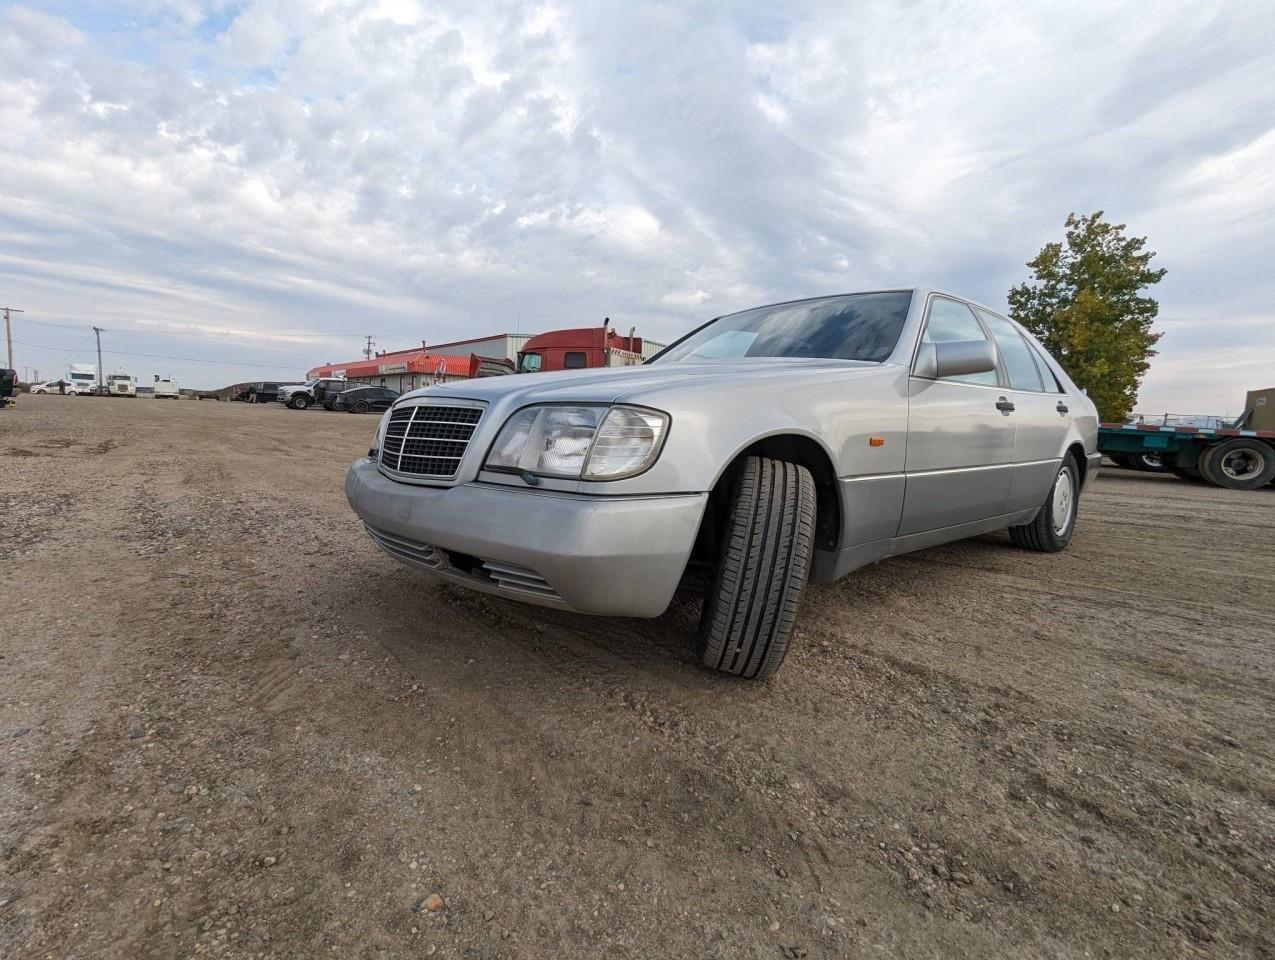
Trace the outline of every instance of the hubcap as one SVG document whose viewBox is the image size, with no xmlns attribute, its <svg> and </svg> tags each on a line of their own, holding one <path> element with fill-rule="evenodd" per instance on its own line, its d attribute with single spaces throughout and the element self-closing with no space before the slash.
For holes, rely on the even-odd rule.
<svg viewBox="0 0 1275 960">
<path fill-rule="evenodd" d="M 1052 501 L 1052 515 L 1055 534 L 1060 536 L 1064 534 L 1070 525 L 1074 504 L 1074 491 L 1071 471 L 1065 468 L 1059 474 L 1054 487 Z"/>
<path fill-rule="evenodd" d="M 1263 458 L 1255 452 L 1250 450 L 1237 450 L 1227 453 L 1222 459 L 1220 465 L 1222 472 L 1231 479 L 1240 481 L 1247 480 L 1260 474 L 1265 466 Z"/>
</svg>

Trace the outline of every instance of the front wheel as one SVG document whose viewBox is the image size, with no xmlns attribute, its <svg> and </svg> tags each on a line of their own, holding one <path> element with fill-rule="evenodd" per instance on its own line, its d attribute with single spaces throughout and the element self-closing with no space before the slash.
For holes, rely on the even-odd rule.
<svg viewBox="0 0 1275 960">
<path fill-rule="evenodd" d="M 1039 552 L 1059 552 L 1067 547 L 1074 531 L 1080 489 L 1078 468 L 1074 457 L 1068 454 L 1064 459 L 1046 500 L 1032 522 L 1008 528 L 1014 546 Z"/>
<path fill-rule="evenodd" d="M 309 398 L 303 395 L 298 395 L 300 396 L 293 397 L 289 405 L 298 410 L 303 410 L 307 409 L 310 403 Z"/>
<path fill-rule="evenodd" d="M 790 462 L 755 456 L 747 458 L 734 487 L 717 567 L 701 616 L 697 651 L 705 666 L 749 679 L 763 679 L 774 675 L 785 657 L 798 608 L 807 582 L 813 547 L 816 497 L 814 479 L 806 468 Z"/>
</svg>

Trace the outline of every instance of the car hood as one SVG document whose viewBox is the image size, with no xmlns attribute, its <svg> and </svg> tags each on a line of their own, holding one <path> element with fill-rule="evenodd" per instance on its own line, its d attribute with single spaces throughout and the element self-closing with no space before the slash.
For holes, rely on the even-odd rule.
<svg viewBox="0 0 1275 960">
<path fill-rule="evenodd" d="M 565 371 L 474 379 L 424 388 L 404 394 L 399 400 L 421 397 L 447 397 L 495 402 L 513 398 L 519 406 L 543 402 L 644 402 L 653 397 L 681 391 L 697 392 L 727 383 L 737 387 L 743 382 L 756 383 L 760 389 L 766 384 L 788 380 L 806 382 L 823 376 L 870 375 L 882 369 L 882 364 L 856 361 L 790 358 L 750 358 L 741 360 L 702 362 L 673 362 L 650 365 Z"/>
</svg>

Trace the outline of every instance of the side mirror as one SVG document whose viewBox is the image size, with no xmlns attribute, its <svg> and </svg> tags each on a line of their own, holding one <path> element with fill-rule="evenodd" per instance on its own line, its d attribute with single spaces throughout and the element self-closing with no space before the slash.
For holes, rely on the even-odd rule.
<svg viewBox="0 0 1275 960">
<path fill-rule="evenodd" d="M 937 343 L 923 343 L 917 358 L 914 375 L 932 379 L 939 379 L 986 372 L 995 370 L 997 365 L 996 347 L 989 340 L 969 340 Z"/>
</svg>

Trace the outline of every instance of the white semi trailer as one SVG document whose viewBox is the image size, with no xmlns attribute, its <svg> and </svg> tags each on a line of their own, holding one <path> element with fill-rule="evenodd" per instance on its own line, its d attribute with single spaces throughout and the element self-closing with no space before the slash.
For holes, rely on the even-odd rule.
<svg viewBox="0 0 1275 960">
<path fill-rule="evenodd" d="M 71 382 L 75 394 L 90 395 L 96 393 L 97 387 L 97 366 L 71 363 L 69 366 L 67 379 Z"/>
</svg>

